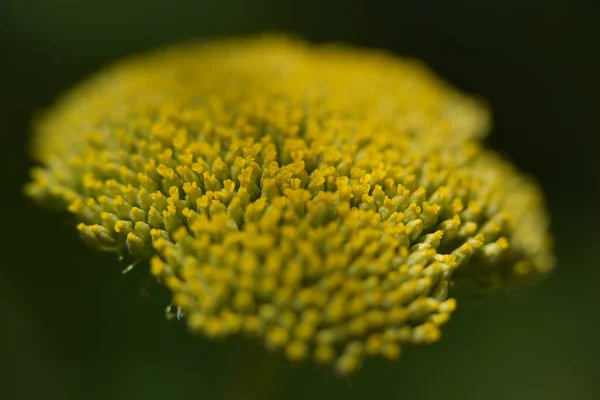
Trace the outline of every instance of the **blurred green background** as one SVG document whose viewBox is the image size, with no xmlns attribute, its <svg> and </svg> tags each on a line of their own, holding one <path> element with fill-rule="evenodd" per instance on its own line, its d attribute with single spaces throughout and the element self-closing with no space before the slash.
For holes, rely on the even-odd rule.
<svg viewBox="0 0 600 400">
<path fill-rule="evenodd" d="M 117 257 L 89 250 L 79 241 L 68 216 L 38 209 L 22 197 L 21 190 L 31 164 L 26 153 L 30 117 L 35 110 L 50 105 L 57 94 L 117 58 L 180 39 L 201 38 L 276 30 L 299 34 L 313 41 L 342 41 L 420 57 L 460 89 L 487 97 L 494 111 L 494 129 L 487 143 L 537 178 L 547 194 L 559 263 L 556 273 L 539 285 L 461 301 L 439 344 L 406 352 L 399 363 L 368 361 L 359 375 L 350 382 L 336 378 L 327 370 L 309 366 L 294 367 L 277 377 L 276 399 L 499 399 L 600 399 L 600 265 L 597 254 L 600 235 L 599 169 L 600 85 L 600 6 L 592 1 L 566 0 L 526 1 L 425 1 L 415 2 L 224 0 L 214 2 L 174 0 L 0 0 L 0 89 L 2 209 L 0 283 L 0 398 L 4 400 L 31 399 L 234 399 L 238 368 L 252 378 L 253 366 L 237 361 L 235 344 L 213 344 L 188 334 L 183 323 L 164 319 L 165 294 L 148 279 L 142 267 L 123 277 Z"/>
</svg>

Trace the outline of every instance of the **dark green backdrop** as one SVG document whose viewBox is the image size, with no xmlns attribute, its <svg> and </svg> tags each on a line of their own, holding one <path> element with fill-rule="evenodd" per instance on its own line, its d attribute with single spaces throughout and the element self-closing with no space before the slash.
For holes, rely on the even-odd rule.
<svg viewBox="0 0 600 400">
<path fill-rule="evenodd" d="M 352 382 L 336 379 L 326 370 L 304 367 L 280 376 L 279 399 L 513 399 L 518 400 L 599 399 L 600 343 L 600 264 L 598 260 L 600 217 L 598 198 L 600 81 L 600 6 L 589 0 L 399 2 L 348 1 L 156 0 L 0 0 L 0 113 L 1 155 L 0 370 L 0 399 L 221 399 L 224 387 L 235 389 L 236 381 L 231 370 L 239 365 L 232 347 L 210 343 L 188 334 L 182 323 L 164 320 L 165 296 L 156 286 L 149 284 L 142 267 L 123 277 L 115 256 L 90 251 L 78 240 L 68 217 L 36 208 L 20 195 L 30 164 L 25 151 L 31 113 L 50 104 L 55 95 L 116 58 L 179 39 L 278 30 L 297 33 L 315 41 L 343 41 L 382 48 L 423 58 L 440 74 L 464 90 L 486 96 L 495 111 L 495 127 L 488 144 L 514 161 L 522 170 L 537 176 L 548 196 L 559 263 L 556 273 L 537 286 L 461 302 L 440 344 L 407 352 L 396 364 L 370 362 Z"/>
</svg>

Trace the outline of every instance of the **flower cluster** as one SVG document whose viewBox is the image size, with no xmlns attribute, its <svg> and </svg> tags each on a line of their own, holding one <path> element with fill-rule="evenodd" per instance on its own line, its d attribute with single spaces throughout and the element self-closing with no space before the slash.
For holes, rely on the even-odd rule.
<svg viewBox="0 0 600 400">
<path fill-rule="evenodd" d="M 342 375 L 357 371 L 366 355 L 397 359 L 403 346 L 437 341 L 457 302 L 447 294 L 456 276 L 486 288 L 511 283 L 548 272 L 552 266 L 546 218 L 538 189 L 478 142 L 488 126 L 487 111 L 476 101 L 447 86 L 417 61 L 397 58 L 384 53 L 333 46 L 312 46 L 299 41 L 274 36 L 171 48 L 124 61 L 94 77 L 65 96 L 40 122 L 33 150 L 41 166 L 34 169 L 26 192 L 33 198 L 65 208 L 77 218 L 82 239 L 99 249 L 128 252 L 137 260 L 150 259 L 150 272 L 173 293 L 173 302 L 184 314 L 190 329 L 214 339 L 241 334 L 261 339 L 269 349 L 283 351 L 290 360 L 310 360 L 331 366 Z"/>
</svg>

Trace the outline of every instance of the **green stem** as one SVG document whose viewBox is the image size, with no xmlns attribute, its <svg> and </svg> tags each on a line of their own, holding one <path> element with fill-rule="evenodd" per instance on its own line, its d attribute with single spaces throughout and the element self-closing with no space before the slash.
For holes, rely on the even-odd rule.
<svg viewBox="0 0 600 400">
<path fill-rule="evenodd" d="M 268 353 L 260 343 L 253 342 L 241 339 L 236 344 L 235 364 L 233 367 L 233 379 L 230 386 L 227 391 L 226 400 L 266 400 L 273 399 L 276 395 L 286 364 L 280 355 L 275 355 Z"/>
</svg>

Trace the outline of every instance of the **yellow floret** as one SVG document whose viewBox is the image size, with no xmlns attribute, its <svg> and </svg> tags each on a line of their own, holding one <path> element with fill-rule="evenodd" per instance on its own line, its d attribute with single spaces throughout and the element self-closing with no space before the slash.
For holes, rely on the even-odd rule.
<svg viewBox="0 0 600 400">
<path fill-rule="evenodd" d="M 261 339 L 269 349 L 281 351 L 292 361 L 311 359 L 346 375 L 358 371 L 366 355 L 396 360 L 404 346 L 435 342 L 457 304 L 449 295 L 450 283 L 457 280 L 485 287 L 517 282 L 548 272 L 552 266 L 546 217 L 538 189 L 478 142 L 487 130 L 487 111 L 476 101 L 449 87 L 418 61 L 398 58 L 384 53 L 343 47 L 317 46 L 276 36 L 170 48 L 121 62 L 68 93 L 40 122 L 33 147 L 39 164 L 26 191 L 37 200 L 57 202 L 76 217 L 82 239 L 103 250 L 128 251 L 136 261 L 151 258 L 150 270 L 173 294 L 175 303 L 193 331 L 214 339 L 240 333 Z"/>
</svg>

